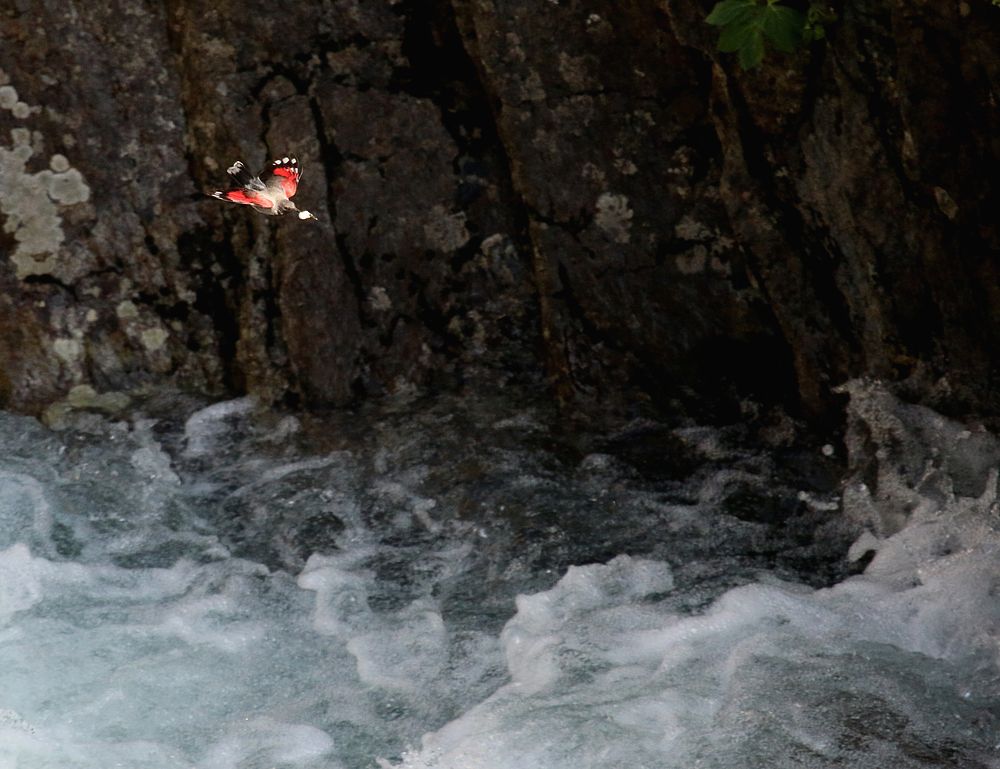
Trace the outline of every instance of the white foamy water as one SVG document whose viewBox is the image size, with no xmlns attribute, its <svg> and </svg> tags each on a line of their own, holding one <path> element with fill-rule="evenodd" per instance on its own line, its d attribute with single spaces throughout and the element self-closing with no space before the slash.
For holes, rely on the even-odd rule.
<svg viewBox="0 0 1000 769">
<path fill-rule="evenodd" d="M 857 472 L 843 488 L 847 516 L 838 516 L 832 490 L 793 484 L 765 452 L 726 449 L 724 432 L 692 429 L 654 434 L 653 466 L 689 461 L 684 472 L 648 474 L 649 458 L 633 449 L 650 435 L 627 432 L 581 450 L 554 439 L 541 412 L 485 407 L 464 413 L 453 404 L 406 413 L 359 414 L 319 426 L 254 416 L 252 402 L 149 409 L 118 422 L 85 414 L 56 434 L 27 419 L 0 415 L 0 768 L 326 769 L 385 766 L 485 769 L 757 767 L 999 767 L 1000 763 L 1000 553 L 995 439 L 895 401 L 878 388 L 854 385 L 850 440 Z M 835 553 L 845 549 L 843 517 L 860 533 L 851 556 L 870 561 L 864 572 L 820 588 L 838 569 Z"/>
</svg>

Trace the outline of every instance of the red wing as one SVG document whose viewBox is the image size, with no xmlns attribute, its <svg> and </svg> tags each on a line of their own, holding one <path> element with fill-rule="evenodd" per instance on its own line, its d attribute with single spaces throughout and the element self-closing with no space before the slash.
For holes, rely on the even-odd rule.
<svg viewBox="0 0 1000 769">
<path fill-rule="evenodd" d="M 242 189 L 237 189 L 224 192 L 220 191 L 213 193 L 212 197 L 239 204 L 255 205 L 264 208 L 271 208 L 273 204 L 271 200 L 259 194 Z"/>
<path fill-rule="evenodd" d="M 261 177 L 267 187 L 279 187 L 286 198 L 292 198 L 296 193 L 301 171 L 296 158 L 283 157 L 274 161 L 266 171 L 262 172 Z"/>
</svg>

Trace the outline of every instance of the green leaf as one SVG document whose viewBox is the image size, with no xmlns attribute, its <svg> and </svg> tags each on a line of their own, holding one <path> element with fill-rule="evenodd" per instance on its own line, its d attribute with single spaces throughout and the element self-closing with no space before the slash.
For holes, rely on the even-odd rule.
<svg viewBox="0 0 1000 769">
<path fill-rule="evenodd" d="M 737 53 L 740 64 L 745 69 L 754 68 L 762 62 L 766 47 L 770 47 L 786 53 L 791 53 L 808 43 L 823 37 L 825 33 L 822 25 L 836 18 L 834 13 L 822 4 L 826 0 L 810 0 L 808 14 L 783 4 L 781 0 L 719 0 L 705 21 L 720 28 L 718 50 L 729 53 Z"/>
<path fill-rule="evenodd" d="M 807 25 L 803 31 L 803 42 L 807 43 L 824 39 L 826 34 L 823 26 L 811 26 Z"/>
<path fill-rule="evenodd" d="M 760 32 L 752 25 L 738 25 L 735 24 L 724 27 L 721 33 L 718 44 L 718 50 L 725 52 L 734 52 L 739 50 L 746 46 L 751 38 L 755 36 L 760 36 Z"/>
<path fill-rule="evenodd" d="M 831 9 L 823 7 L 821 3 L 815 2 L 810 4 L 807 13 L 807 25 L 815 25 L 829 23 L 836 19 L 836 15 Z"/>
<path fill-rule="evenodd" d="M 763 59 L 764 53 L 764 43 L 763 36 L 755 29 L 753 34 L 745 45 L 739 49 L 738 58 L 741 67 L 745 70 L 752 69 L 760 65 Z"/>
<path fill-rule="evenodd" d="M 775 5 L 769 5 L 763 14 L 760 23 L 760 27 L 763 34 L 778 50 L 788 53 L 795 51 L 802 43 L 805 24 L 805 17 L 801 12 L 785 6 Z"/>
<path fill-rule="evenodd" d="M 739 24 L 752 18 L 759 8 L 758 3 L 753 0 L 720 0 L 705 20 L 709 25 L 724 26 L 732 24 Z"/>
</svg>

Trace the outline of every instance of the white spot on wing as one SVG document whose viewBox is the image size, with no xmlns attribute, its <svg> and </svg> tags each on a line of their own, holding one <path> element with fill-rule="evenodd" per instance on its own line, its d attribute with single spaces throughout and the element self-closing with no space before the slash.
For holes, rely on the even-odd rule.
<svg viewBox="0 0 1000 769">
<path fill-rule="evenodd" d="M 289 158 L 287 156 L 281 159 L 283 163 L 287 163 L 289 162 Z"/>
</svg>

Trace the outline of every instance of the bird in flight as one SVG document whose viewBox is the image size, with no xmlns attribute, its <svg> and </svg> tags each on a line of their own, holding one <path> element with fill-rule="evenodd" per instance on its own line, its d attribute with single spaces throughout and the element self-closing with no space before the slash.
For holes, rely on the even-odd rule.
<svg viewBox="0 0 1000 769">
<path fill-rule="evenodd" d="M 250 205 L 253 209 L 266 215 L 279 216 L 292 212 L 296 213 L 299 219 L 317 219 L 310 211 L 300 210 L 290 200 L 296 193 L 301 171 L 296 158 L 283 157 L 276 160 L 258 176 L 252 176 L 241 161 L 236 161 L 226 172 L 232 176 L 236 186 L 227 191 L 216 191 L 210 195 L 218 199 L 244 205 Z"/>
</svg>

